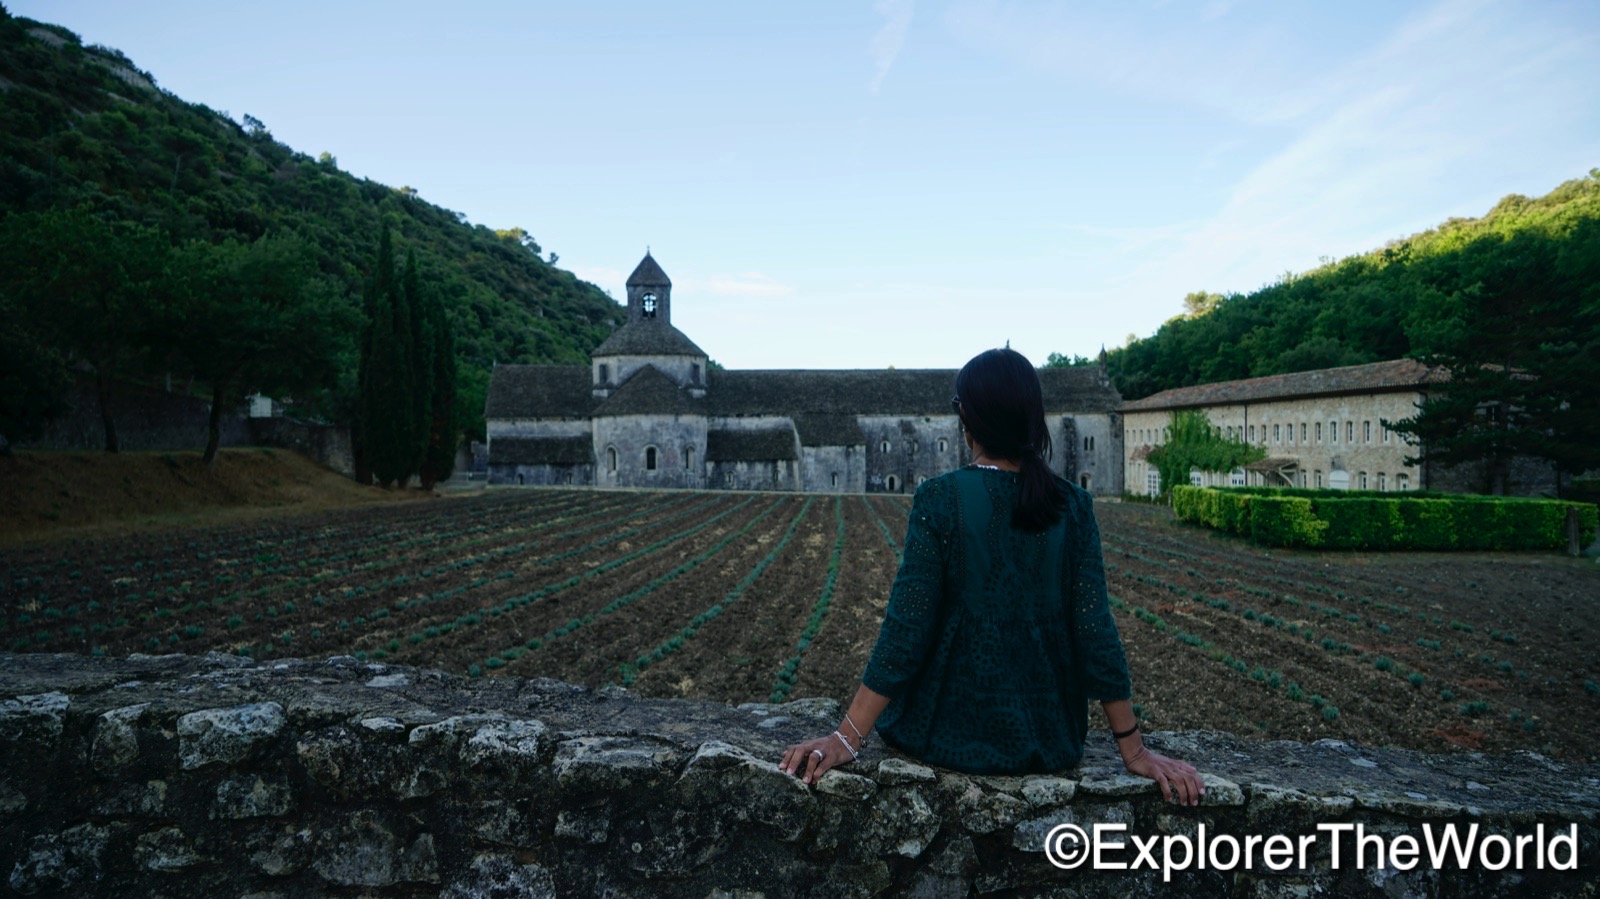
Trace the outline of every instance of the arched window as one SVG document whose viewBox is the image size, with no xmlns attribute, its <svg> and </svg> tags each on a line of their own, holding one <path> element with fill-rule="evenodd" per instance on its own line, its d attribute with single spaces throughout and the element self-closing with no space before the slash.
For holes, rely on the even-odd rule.
<svg viewBox="0 0 1600 899">
<path fill-rule="evenodd" d="M 618 450 L 613 446 L 607 448 L 608 470 L 612 472 L 617 471 L 618 465 Z"/>
<path fill-rule="evenodd" d="M 837 472 L 833 472 L 831 475 L 831 487 L 838 487 L 839 476 Z"/>
<path fill-rule="evenodd" d="M 654 293 L 645 293 L 641 300 L 641 308 L 642 318 L 651 319 L 655 318 L 657 313 L 657 299 Z"/>
<path fill-rule="evenodd" d="M 1090 485 L 1090 476 L 1087 472 L 1080 475 L 1080 485 L 1083 489 L 1088 490 Z"/>
<path fill-rule="evenodd" d="M 884 453 L 890 452 L 892 444 L 886 439 L 880 443 L 880 451 Z"/>
<path fill-rule="evenodd" d="M 886 479 L 886 490 L 889 492 L 899 492 L 900 482 L 896 475 L 889 475 Z"/>
<path fill-rule="evenodd" d="M 520 486 L 525 484 L 524 474 L 520 473 L 516 475 L 516 483 Z"/>
<path fill-rule="evenodd" d="M 948 450 L 948 441 L 944 438 L 940 438 L 938 441 L 938 450 L 941 454 Z"/>
<path fill-rule="evenodd" d="M 657 449 L 653 445 L 645 448 L 645 468 L 652 471 L 657 469 Z"/>
<path fill-rule="evenodd" d="M 694 447 L 683 447 L 683 465 L 685 470 L 693 470 Z"/>
</svg>

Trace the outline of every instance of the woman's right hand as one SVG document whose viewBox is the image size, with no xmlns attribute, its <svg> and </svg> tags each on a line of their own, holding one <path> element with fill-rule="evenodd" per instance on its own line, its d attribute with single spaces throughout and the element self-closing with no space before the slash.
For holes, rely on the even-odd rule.
<svg viewBox="0 0 1600 899">
<path fill-rule="evenodd" d="M 1131 773 L 1155 780 L 1162 795 L 1170 801 L 1187 806 L 1197 806 L 1205 790 L 1198 771 L 1189 763 L 1166 757 L 1142 747 L 1132 759 L 1124 760 L 1125 768 Z"/>
</svg>

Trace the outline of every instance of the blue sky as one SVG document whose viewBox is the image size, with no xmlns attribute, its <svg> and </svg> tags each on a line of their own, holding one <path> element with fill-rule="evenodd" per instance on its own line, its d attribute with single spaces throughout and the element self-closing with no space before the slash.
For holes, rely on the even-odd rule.
<svg viewBox="0 0 1600 899">
<path fill-rule="evenodd" d="M 571 270 L 622 297 L 622 282 L 648 245 L 674 281 L 674 323 L 728 367 L 957 367 L 978 350 L 1008 342 L 1041 364 L 1050 351 L 1088 355 L 1154 331 L 1192 290 L 1241 292 L 1457 217 L 1481 215 L 1506 193 L 1540 194 L 1600 164 L 1600 3 L 1575 2 L 1312 2 L 1140 0 L 1118 3 L 1033 3 L 990 0 L 767 3 L 298 2 L 4 0 L 13 13 L 56 23 L 124 52 L 177 96 L 264 121 L 277 138 L 312 156 L 328 150 L 348 172 L 401 186 L 488 227 L 522 226 Z"/>
</svg>

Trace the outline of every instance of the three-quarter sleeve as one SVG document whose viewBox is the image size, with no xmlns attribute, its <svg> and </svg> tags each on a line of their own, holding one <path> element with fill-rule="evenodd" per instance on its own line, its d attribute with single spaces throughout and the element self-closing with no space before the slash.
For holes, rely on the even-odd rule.
<svg viewBox="0 0 1600 899">
<path fill-rule="evenodd" d="M 944 588 L 944 572 L 954 536 L 952 491 L 942 478 L 925 482 L 916 491 L 909 517 L 902 561 L 894 581 L 879 636 L 862 678 L 863 685 L 892 699 L 900 695 L 919 671 L 934 640 Z"/>
<path fill-rule="evenodd" d="M 1109 604 L 1100 536 L 1090 496 L 1075 490 L 1078 500 L 1070 505 L 1073 518 L 1068 539 L 1068 557 L 1064 572 L 1069 579 L 1065 591 L 1075 657 L 1081 666 L 1083 695 L 1092 700 L 1118 700 L 1132 698 L 1131 682 L 1124 650 Z"/>
</svg>

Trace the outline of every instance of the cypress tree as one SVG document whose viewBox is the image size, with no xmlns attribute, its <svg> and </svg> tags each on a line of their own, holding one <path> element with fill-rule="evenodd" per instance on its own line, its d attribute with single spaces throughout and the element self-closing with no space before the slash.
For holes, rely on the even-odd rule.
<svg viewBox="0 0 1600 899">
<path fill-rule="evenodd" d="M 431 440 L 432 400 L 434 373 L 433 359 L 434 351 L 431 324 L 420 287 L 414 250 L 408 249 L 402 284 L 410 343 L 407 364 L 411 387 L 411 408 L 410 412 L 412 463 L 407 474 L 421 474 Z"/>
<path fill-rule="evenodd" d="M 377 326 L 381 320 L 380 313 L 386 305 L 385 297 L 393 280 L 393 265 L 392 244 L 389 230 L 385 227 L 381 232 L 378 259 L 371 276 L 366 283 L 363 298 L 364 319 L 361 333 L 357 380 L 358 389 L 357 422 L 353 445 L 357 481 L 364 484 L 371 483 L 373 472 L 371 457 L 378 432 L 370 427 L 380 413 L 381 404 L 373 384 L 374 348 Z"/>
<path fill-rule="evenodd" d="M 447 479 L 453 472 L 458 436 L 455 430 L 456 362 L 452 327 L 436 294 L 430 294 L 427 301 L 428 318 L 433 339 L 433 355 L 430 428 L 428 446 L 424 459 L 421 476 L 423 489 L 430 489 L 439 481 Z"/>
<path fill-rule="evenodd" d="M 386 232 L 381 242 L 378 268 L 374 275 L 368 299 L 371 303 L 371 333 L 369 361 L 363 385 L 363 428 L 366 459 L 376 480 L 385 486 L 405 483 L 416 470 L 419 423 L 416 417 L 414 359 L 411 318 L 407 306 L 405 292 L 395 278 L 391 243 Z"/>
</svg>

